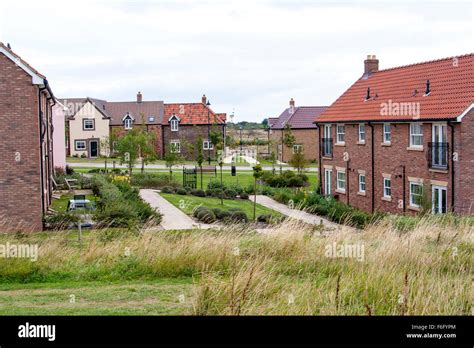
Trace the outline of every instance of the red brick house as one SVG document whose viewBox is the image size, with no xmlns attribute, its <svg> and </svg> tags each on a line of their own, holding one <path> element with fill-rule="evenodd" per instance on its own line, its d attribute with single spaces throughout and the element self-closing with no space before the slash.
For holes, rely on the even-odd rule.
<svg viewBox="0 0 474 348">
<path fill-rule="evenodd" d="M 171 149 L 171 144 L 185 159 L 194 159 L 194 155 L 190 151 L 190 145 L 195 145 L 200 136 L 203 140 L 203 155 L 206 160 L 216 158 L 216 151 L 211 142 L 209 136 L 212 132 L 216 132 L 220 133 L 225 141 L 226 127 L 226 113 L 215 113 L 209 106 L 206 96 L 203 94 L 201 103 L 164 103 L 164 115 L 162 124 L 163 144 L 164 154 Z"/>
<path fill-rule="evenodd" d="M 473 215 L 474 209 L 474 113 L 473 109 L 474 93 L 473 75 L 474 61 L 473 53 L 463 56 L 448 58 L 382 70 L 378 70 L 379 63 L 375 56 L 368 56 L 363 75 L 314 121 L 319 127 L 320 151 L 320 179 L 322 192 L 358 208 L 371 212 L 378 210 L 393 213 L 415 213 L 425 207 L 431 208 L 434 213 L 454 212 Z"/>
<path fill-rule="evenodd" d="M 289 107 L 284 110 L 278 118 L 269 118 L 269 137 L 278 160 L 282 162 L 288 162 L 296 151 L 302 151 L 305 157 L 309 161 L 316 162 L 318 159 L 318 153 L 317 140 L 315 144 L 318 134 L 317 127 L 314 122 L 327 107 L 325 106 L 295 106 L 295 102 L 292 97 L 289 103 Z M 295 138 L 295 144 L 290 148 L 284 144 L 285 128 L 288 124 L 291 129 L 291 133 Z"/>
<path fill-rule="evenodd" d="M 0 42 L 0 117 L 3 122 L 0 133 L 0 231 L 4 232 L 17 231 L 40 231 L 43 227 L 43 216 L 50 204 L 52 196 L 53 157 L 52 124 L 52 107 L 55 102 L 53 94 L 46 78 L 6 46 Z"/>
</svg>

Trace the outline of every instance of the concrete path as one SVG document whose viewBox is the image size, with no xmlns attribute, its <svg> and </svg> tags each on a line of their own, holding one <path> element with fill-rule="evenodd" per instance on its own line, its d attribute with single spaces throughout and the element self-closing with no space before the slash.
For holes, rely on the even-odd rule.
<svg viewBox="0 0 474 348">
<path fill-rule="evenodd" d="M 306 223 L 316 225 L 323 224 L 328 227 L 337 228 L 342 226 L 317 215 L 308 213 L 304 211 L 296 209 L 292 209 L 285 205 L 276 201 L 268 196 L 262 195 L 257 195 L 256 202 L 261 205 L 279 212 L 289 217 L 300 220 Z M 249 200 L 253 201 L 254 196 L 249 196 Z"/>
<path fill-rule="evenodd" d="M 162 221 L 160 225 L 166 230 L 179 230 L 188 229 L 205 228 L 209 228 L 209 225 L 201 224 L 195 222 L 187 215 L 173 205 L 165 199 L 159 195 L 158 191 L 150 189 L 140 189 L 140 195 L 142 199 L 149 203 L 152 207 L 157 209 L 162 215 Z"/>
</svg>

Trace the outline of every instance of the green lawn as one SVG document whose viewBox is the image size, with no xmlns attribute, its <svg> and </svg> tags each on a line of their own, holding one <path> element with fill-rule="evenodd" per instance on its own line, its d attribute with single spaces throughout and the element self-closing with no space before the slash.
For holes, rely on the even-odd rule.
<svg viewBox="0 0 474 348">
<path fill-rule="evenodd" d="M 253 218 L 253 202 L 249 200 L 243 200 L 239 199 L 231 200 L 223 200 L 224 205 L 221 204 L 221 200 L 217 198 L 199 197 L 188 195 L 184 196 L 184 195 L 160 193 L 160 195 L 188 215 L 191 215 L 194 208 L 201 205 L 211 209 L 216 208 L 227 210 L 231 208 L 238 208 L 245 212 L 249 218 Z M 258 204 L 256 206 L 256 212 L 257 216 L 263 214 L 271 214 L 275 217 L 280 217 L 282 214 Z"/>
<path fill-rule="evenodd" d="M 72 200 L 74 195 L 75 194 L 69 193 L 65 194 L 62 194 L 60 198 L 58 199 L 53 199 L 51 206 L 52 209 L 58 212 L 65 212 L 67 208 L 68 202 L 71 198 Z M 90 195 L 86 195 L 86 199 L 90 200 L 92 202 L 96 201 L 96 197 L 94 195 L 88 194 Z"/>
</svg>

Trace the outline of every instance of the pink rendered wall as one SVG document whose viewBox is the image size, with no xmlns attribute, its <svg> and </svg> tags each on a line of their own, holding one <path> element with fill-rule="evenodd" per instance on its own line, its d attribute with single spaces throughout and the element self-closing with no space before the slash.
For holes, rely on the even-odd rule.
<svg viewBox="0 0 474 348">
<path fill-rule="evenodd" d="M 65 134 L 65 117 L 64 106 L 57 102 L 53 107 L 53 114 L 52 121 L 54 129 L 53 136 L 53 163 L 54 167 L 66 168 L 66 157 Z"/>
</svg>

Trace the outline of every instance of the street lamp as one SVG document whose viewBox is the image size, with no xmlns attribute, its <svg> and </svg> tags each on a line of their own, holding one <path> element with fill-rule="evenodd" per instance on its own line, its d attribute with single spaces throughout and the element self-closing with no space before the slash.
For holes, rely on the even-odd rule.
<svg viewBox="0 0 474 348">
<path fill-rule="evenodd" d="M 206 104 L 208 111 L 208 162 L 209 166 L 211 163 L 211 159 L 210 140 L 210 110 L 209 106 L 211 105 L 209 99 Z"/>
<path fill-rule="evenodd" d="M 239 127 L 240 133 L 240 156 L 242 156 L 242 126 Z"/>
</svg>

